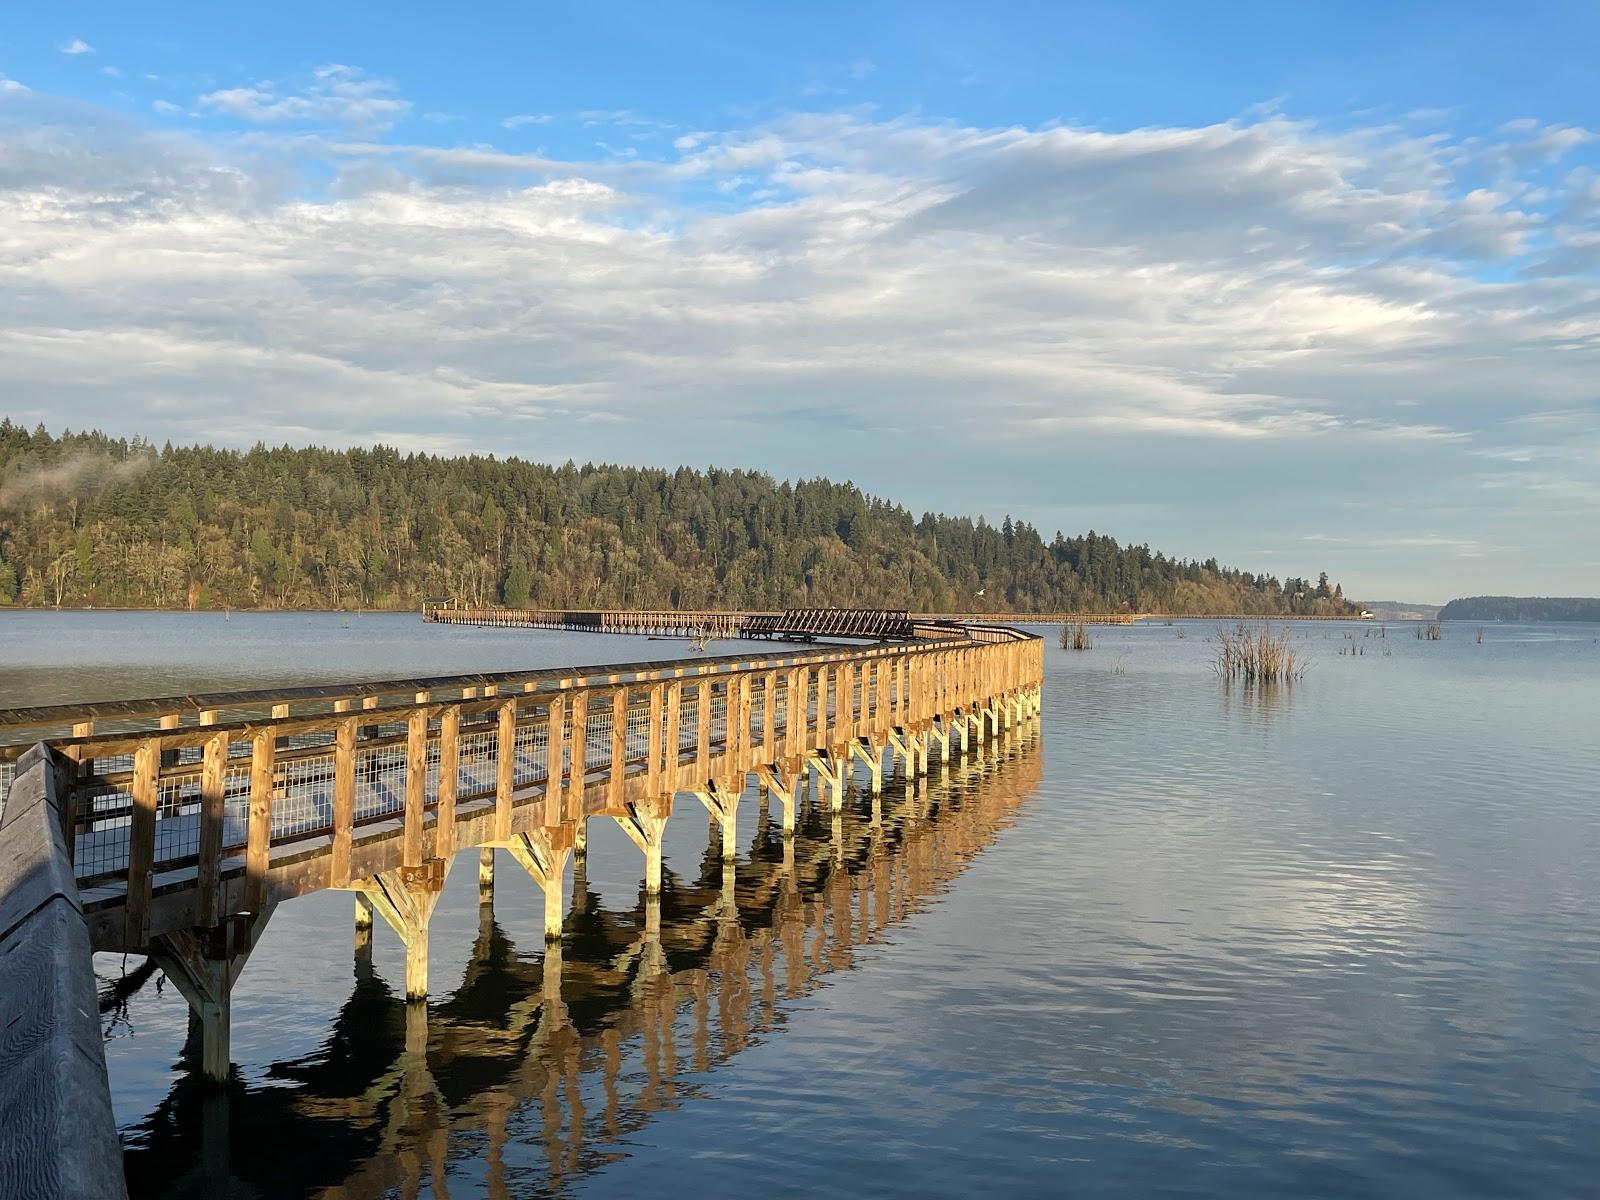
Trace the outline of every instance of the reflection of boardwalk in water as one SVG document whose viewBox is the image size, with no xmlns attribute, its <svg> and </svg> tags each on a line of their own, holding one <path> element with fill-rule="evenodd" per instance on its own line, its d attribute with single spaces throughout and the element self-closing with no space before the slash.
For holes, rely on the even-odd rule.
<svg viewBox="0 0 1600 1200">
<path fill-rule="evenodd" d="M 357 945 L 355 986 L 321 1051 L 268 1069 L 274 1086 L 207 1094 L 197 1080 L 199 1063 L 145 1123 L 145 1146 L 127 1155 L 134 1194 L 382 1196 L 448 1195 L 447 1171 L 468 1192 L 510 1197 L 544 1191 L 626 1155 L 628 1138 L 660 1112 L 694 1099 L 699 1075 L 783 1026 L 787 1003 L 816 989 L 828 973 L 852 967 L 855 949 L 926 906 L 1007 825 L 1041 778 L 1035 726 L 923 778 L 898 782 L 881 797 L 854 793 L 842 812 L 831 813 L 826 799 L 805 808 L 798 837 L 786 839 L 762 816 L 747 861 L 725 863 L 714 838 L 695 880 L 668 874 L 663 892 L 622 913 L 600 907 L 579 870 L 565 936 L 537 962 L 519 956 L 484 903 L 474 953 L 459 988 L 441 1004 L 408 1006 Z"/>
</svg>

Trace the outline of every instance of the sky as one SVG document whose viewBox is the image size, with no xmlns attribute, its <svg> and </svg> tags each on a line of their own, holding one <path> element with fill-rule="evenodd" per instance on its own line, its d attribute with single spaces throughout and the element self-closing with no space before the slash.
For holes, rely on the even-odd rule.
<svg viewBox="0 0 1600 1200">
<path fill-rule="evenodd" d="M 829 476 L 923 511 L 1022 517 L 1050 535 L 1089 531 L 1280 576 L 1328 572 L 1356 597 L 1433 602 L 1474 593 L 1600 595 L 1600 11 L 1596 3 L 862 4 L 84 4 L 7 5 L 0 23 L 0 411 L 19 421 L 184 442 L 356 445 L 540 459 L 758 468 L 782 478 Z"/>
</svg>

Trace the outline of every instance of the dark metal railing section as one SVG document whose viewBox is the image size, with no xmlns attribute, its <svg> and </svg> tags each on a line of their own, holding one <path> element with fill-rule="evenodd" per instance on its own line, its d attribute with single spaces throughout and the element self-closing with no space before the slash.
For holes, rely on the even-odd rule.
<svg viewBox="0 0 1600 1200">
<path fill-rule="evenodd" d="M 751 638 L 809 641 L 819 638 L 845 638 L 882 641 L 910 640 L 916 637 L 916 629 L 906 610 L 813 608 L 809 609 L 789 609 L 779 615 L 759 614 L 746 617 L 742 635 Z M 959 630 L 950 630 L 951 635 L 959 635 Z"/>
</svg>

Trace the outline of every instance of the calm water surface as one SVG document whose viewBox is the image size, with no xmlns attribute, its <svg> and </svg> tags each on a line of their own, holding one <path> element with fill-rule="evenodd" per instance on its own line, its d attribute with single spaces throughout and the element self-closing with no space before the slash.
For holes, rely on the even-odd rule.
<svg viewBox="0 0 1600 1200">
<path fill-rule="evenodd" d="M 235 1086 L 218 1102 L 192 1084 L 183 999 L 153 978 L 105 1018 L 109 1069 L 136 1195 L 797 1195 L 826 1191 L 919 1196 L 1300 1193 L 1324 1196 L 1593 1196 L 1600 1153 L 1600 626 L 1486 626 L 1449 625 L 1443 643 L 1417 642 L 1408 626 L 1306 625 L 1293 632 L 1313 666 L 1301 684 L 1267 692 L 1222 685 L 1208 670 L 1207 624 L 1097 629 L 1090 652 L 1050 650 L 1040 731 L 910 789 L 888 785 L 878 819 L 858 792 L 839 821 L 810 807 L 789 864 L 753 789 L 744 796 L 737 870 L 725 877 L 701 814 L 680 802 L 669 828 L 660 939 L 647 936 L 638 851 L 600 820 L 561 951 L 545 955 L 537 889 L 502 855 L 492 909 L 481 908 L 473 855 L 458 858 L 433 924 L 429 1017 L 408 1027 L 399 942 L 380 924 L 369 969 L 353 952 L 350 898 L 331 892 L 281 905 L 233 993 Z M 0 613 L 0 704 L 13 705 L 227 687 L 666 657 L 682 645 L 568 634 L 438 629 L 409 616 L 34 614 Z M 102 955 L 96 967 L 109 982 L 125 964 Z"/>
</svg>

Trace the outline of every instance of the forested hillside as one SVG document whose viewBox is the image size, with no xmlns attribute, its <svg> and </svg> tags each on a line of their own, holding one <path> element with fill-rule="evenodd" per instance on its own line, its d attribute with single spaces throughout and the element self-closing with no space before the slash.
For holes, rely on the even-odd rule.
<svg viewBox="0 0 1600 1200">
<path fill-rule="evenodd" d="M 1181 612 L 1340 612 L 1349 608 L 1337 586 L 1244 573 L 1207 562 L 1182 561 L 1094 534 L 1045 540 L 1027 523 L 922 515 L 825 480 L 780 483 L 759 472 L 548 465 L 483 457 L 443 458 L 377 448 L 346 451 L 258 447 L 248 452 L 153 445 L 90 433 L 53 435 L 0 421 L 0 602 L 34 606 L 285 607 L 415 607 L 425 595 L 513 605 L 782 607 L 792 605 L 884 606 L 928 610 L 1124 610 Z"/>
<path fill-rule="evenodd" d="M 1585 621 L 1600 622 L 1600 598 L 1511 597 L 1505 596 L 1481 596 L 1451 600 L 1439 613 L 1442 620 L 1494 620 L 1518 622 L 1570 621 Z"/>
</svg>

